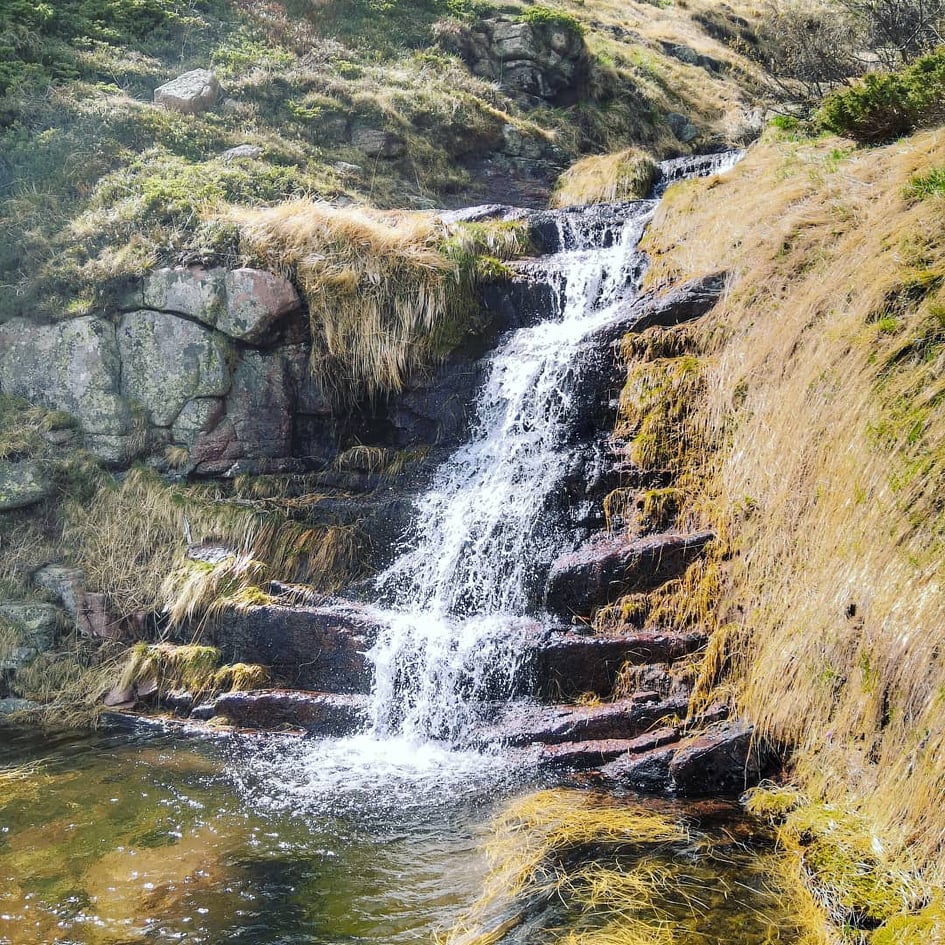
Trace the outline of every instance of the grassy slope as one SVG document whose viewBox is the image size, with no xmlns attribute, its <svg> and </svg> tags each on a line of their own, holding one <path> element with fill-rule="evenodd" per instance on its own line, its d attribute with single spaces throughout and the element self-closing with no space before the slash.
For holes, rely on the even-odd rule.
<svg viewBox="0 0 945 945">
<path fill-rule="evenodd" d="M 731 554 L 714 645 L 704 665 L 703 690 L 734 700 L 773 737 L 796 745 L 795 770 L 809 795 L 864 814 L 881 842 L 882 859 L 907 870 L 918 868 L 931 886 L 943 881 L 945 765 L 945 666 L 942 651 L 945 522 L 941 500 L 945 474 L 942 366 L 945 362 L 945 251 L 941 222 L 945 199 L 945 132 L 933 130 L 876 150 L 854 150 L 843 140 L 797 141 L 773 138 L 758 146 L 730 176 L 672 189 L 645 240 L 655 262 L 648 277 L 652 286 L 728 267 L 734 275 L 723 304 L 690 338 L 703 372 L 690 428 L 701 455 L 690 454 L 688 515 L 717 526 Z"/>
<path fill-rule="evenodd" d="M 596 64 L 589 98 L 566 110 L 544 106 L 524 111 L 496 87 L 472 78 L 463 64 L 433 48 L 432 24 L 447 15 L 472 16 L 473 5 L 453 0 L 341 0 L 327 5 L 295 0 L 244 3 L 233 0 L 60 0 L 47 6 L 14 1 L 0 13 L 0 35 L 9 36 L 0 88 L 0 319 L 22 314 L 63 318 L 107 306 L 110 281 L 168 261 L 236 257 L 232 227 L 221 221 L 227 207 L 271 205 L 300 195 L 356 201 L 384 208 L 455 205 L 488 197 L 477 178 L 476 161 L 501 146 L 503 126 L 510 125 L 542 151 L 535 182 L 522 173 L 522 189 L 535 200 L 558 171 L 581 154 L 644 144 L 661 156 L 686 150 L 658 120 L 667 111 L 684 112 L 701 131 L 692 148 L 733 142 L 743 137 L 747 61 L 694 23 L 699 4 L 665 8 L 644 3 L 564 2 L 560 7 L 584 22 Z M 153 88 L 175 75 L 197 66 L 213 66 L 233 102 L 203 117 L 179 116 L 151 106 Z M 397 160 L 370 159 L 344 139 L 346 121 L 388 129 L 406 140 L 406 154 Z M 662 42 L 686 42 L 726 64 L 717 74 L 665 55 Z M 240 143 L 262 147 L 261 158 L 223 162 L 221 152 Z M 487 1 L 474 8 L 485 15 L 499 10 Z M 500 8 L 513 13 L 526 7 L 515 1 Z"/>
</svg>

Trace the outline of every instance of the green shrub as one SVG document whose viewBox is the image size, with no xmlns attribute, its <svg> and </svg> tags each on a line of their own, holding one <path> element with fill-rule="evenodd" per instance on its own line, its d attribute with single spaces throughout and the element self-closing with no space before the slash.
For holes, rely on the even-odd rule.
<svg viewBox="0 0 945 945">
<path fill-rule="evenodd" d="M 586 34 L 586 28 L 582 22 L 572 15 L 562 10 L 537 4 L 519 15 L 518 21 L 538 25 L 546 25 L 571 30 L 582 35 Z"/>
<path fill-rule="evenodd" d="M 836 91 L 827 96 L 817 113 L 817 121 L 822 128 L 866 144 L 885 142 L 909 133 L 920 127 L 936 124 L 945 114 L 945 47 L 918 60 L 901 72 L 869 74 L 852 87 Z"/>
</svg>

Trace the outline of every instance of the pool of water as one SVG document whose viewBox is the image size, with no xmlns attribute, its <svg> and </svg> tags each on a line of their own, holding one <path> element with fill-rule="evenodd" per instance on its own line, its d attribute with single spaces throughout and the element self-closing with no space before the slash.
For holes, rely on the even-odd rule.
<svg viewBox="0 0 945 945">
<path fill-rule="evenodd" d="M 0 944 L 5 945 L 123 945 L 172 942 L 270 945 L 476 941 L 455 933 L 475 910 L 490 879 L 487 848 L 498 812 L 544 787 L 535 772 L 497 756 L 449 753 L 435 748 L 361 738 L 319 742 L 286 738 L 202 738 L 69 735 L 38 737 L 0 729 Z M 762 865 L 768 852 L 733 810 L 662 806 L 694 829 L 690 839 L 647 852 L 666 867 L 656 924 L 673 924 L 688 945 L 752 945 L 793 940 L 790 923 Z M 492 908 L 497 917 L 519 914 L 503 941 L 525 943 L 573 941 L 563 936 L 596 926 L 587 906 L 571 908 L 562 894 L 531 907 L 511 899 Z M 581 850 L 579 861 L 603 857 L 618 866 L 627 849 Z"/>
</svg>

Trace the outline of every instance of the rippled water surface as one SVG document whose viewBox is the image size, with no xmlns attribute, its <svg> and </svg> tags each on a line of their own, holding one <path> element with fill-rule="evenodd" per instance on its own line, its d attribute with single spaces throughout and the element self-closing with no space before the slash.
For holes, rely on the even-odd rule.
<svg viewBox="0 0 945 945">
<path fill-rule="evenodd" d="M 28 776 L 4 783 L 0 800 L 0 942 L 6 945 L 167 943 L 432 943 L 476 904 L 487 882 L 488 864 L 483 851 L 496 811 L 539 787 L 536 777 L 499 757 L 447 753 L 434 747 L 351 739 L 324 743 L 286 739 L 185 739 L 102 736 L 26 737 L 0 729 L 0 772 L 33 763 Z M 744 835 L 744 823 L 728 818 L 705 827 L 700 840 L 658 852 L 680 884 L 663 892 L 660 920 L 677 922 L 683 943 L 746 945 L 793 940 L 758 867 L 758 852 L 727 840 L 732 831 Z M 589 925 L 586 911 L 565 909 L 563 900 L 530 912 L 507 941 L 557 943 L 570 924 Z M 727 853 L 706 855 L 705 837 L 711 834 Z M 699 818 L 699 810 L 680 810 L 680 816 Z"/>
</svg>

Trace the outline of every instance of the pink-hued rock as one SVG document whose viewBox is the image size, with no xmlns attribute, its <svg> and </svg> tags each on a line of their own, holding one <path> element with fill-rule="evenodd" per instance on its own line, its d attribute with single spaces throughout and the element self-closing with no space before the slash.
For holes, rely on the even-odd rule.
<svg viewBox="0 0 945 945">
<path fill-rule="evenodd" d="M 226 272 L 225 279 L 226 307 L 217 320 L 217 328 L 232 338 L 249 343 L 265 342 L 273 327 L 281 318 L 301 308 L 301 300 L 293 284 L 283 277 L 267 271 L 249 268 L 242 268 Z"/>
<path fill-rule="evenodd" d="M 324 693 L 294 690 L 274 689 L 229 693 L 218 697 L 214 706 L 217 714 L 225 717 L 238 726 L 259 729 L 277 729 L 286 726 L 303 729 L 311 734 L 321 736 L 340 736 L 354 733 L 362 727 L 367 716 L 368 698 L 362 695 Z"/>
<path fill-rule="evenodd" d="M 577 550 L 558 558 L 551 567 L 546 587 L 545 603 L 548 610 L 559 615 L 588 615 L 594 608 L 613 601 L 627 593 L 649 591 L 682 574 L 691 563 L 701 556 L 705 548 L 714 537 L 713 533 L 706 531 L 689 534 L 660 534 L 633 541 L 609 538 L 590 542 Z"/>
</svg>

